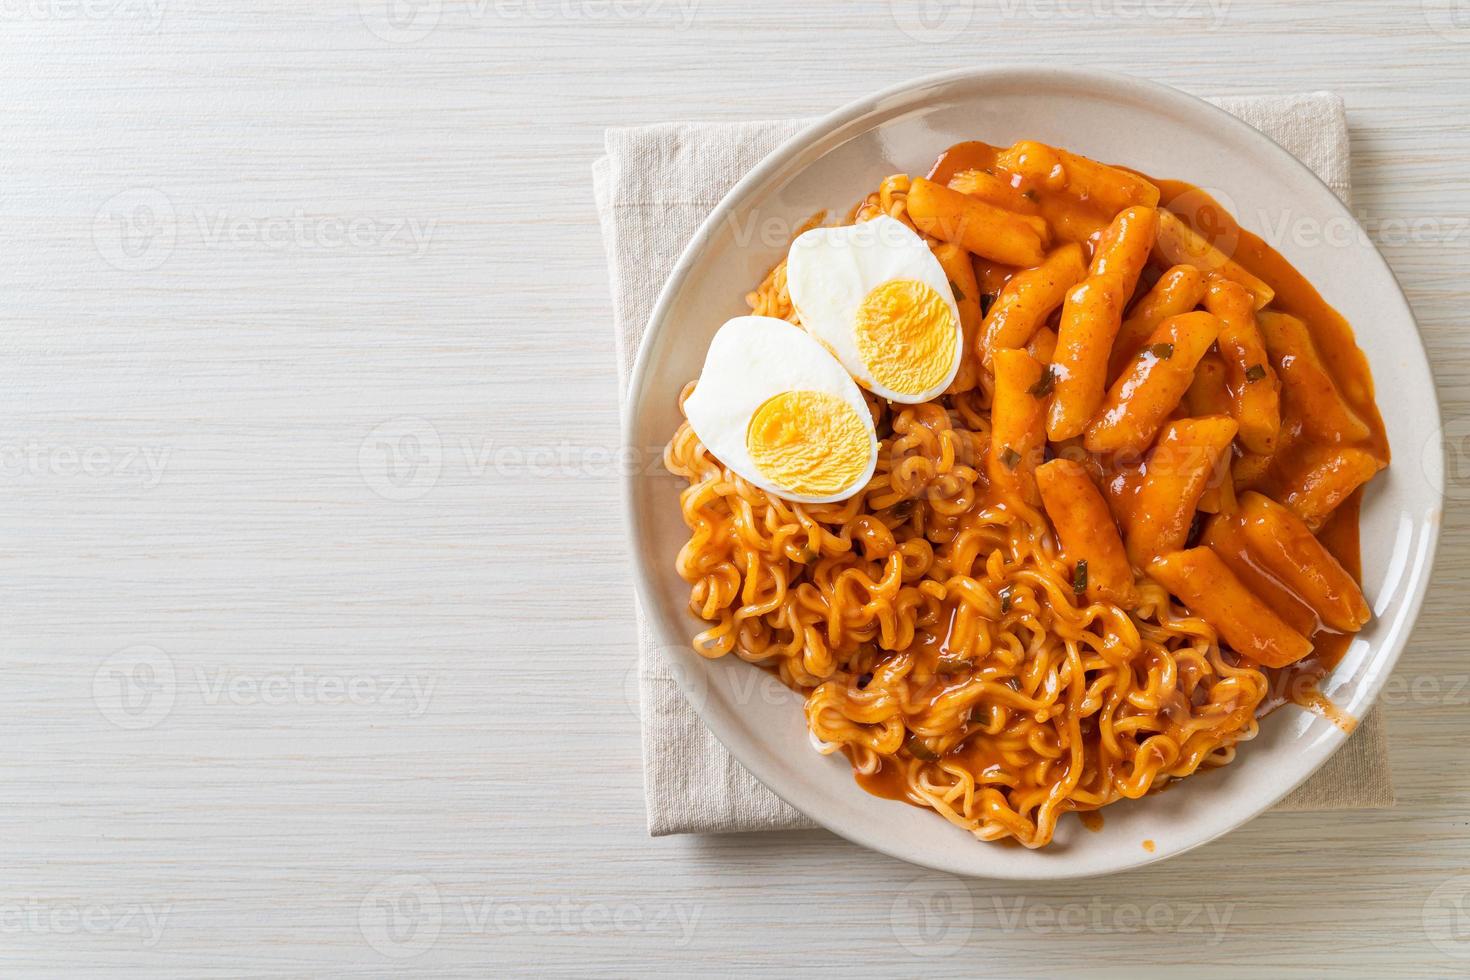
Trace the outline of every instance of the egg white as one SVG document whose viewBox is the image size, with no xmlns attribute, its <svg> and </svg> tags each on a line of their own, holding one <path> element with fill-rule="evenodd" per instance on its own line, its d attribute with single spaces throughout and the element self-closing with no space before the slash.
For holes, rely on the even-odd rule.
<svg viewBox="0 0 1470 980">
<path fill-rule="evenodd" d="M 950 386 L 960 366 L 963 338 L 958 309 L 947 275 L 925 241 L 902 222 L 885 215 L 851 226 L 811 229 L 792 242 L 787 261 L 787 289 L 804 328 L 827 347 L 860 385 L 891 402 L 918 403 L 933 399 Z M 859 307 L 873 289 L 891 280 L 916 280 L 929 286 L 942 297 L 950 309 L 955 329 L 952 365 L 943 382 L 917 395 L 896 392 L 877 383 L 859 351 L 854 328 Z"/>
<path fill-rule="evenodd" d="M 869 410 L 857 385 L 829 351 L 801 329 L 781 319 L 759 316 L 740 316 L 727 321 L 712 338 L 698 383 L 683 405 L 686 418 L 703 445 L 724 464 L 753 485 L 788 500 L 806 503 L 824 503 L 846 499 L 862 488 L 875 472 L 879 446 Z M 869 438 L 869 457 L 865 472 L 839 492 L 823 496 L 796 494 L 764 477 L 752 458 L 747 447 L 747 434 L 752 416 L 768 399 L 788 391 L 816 391 L 833 395 L 851 406 L 865 425 Z"/>
</svg>

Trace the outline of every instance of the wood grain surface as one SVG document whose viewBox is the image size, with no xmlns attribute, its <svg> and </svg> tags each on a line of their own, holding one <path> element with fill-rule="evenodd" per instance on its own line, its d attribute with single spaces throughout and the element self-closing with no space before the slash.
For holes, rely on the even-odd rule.
<svg viewBox="0 0 1470 980">
<path fill-rule="evenodd" d="M 5 976 L 477 976 L 508 973 L 1087 976 L 1459 975 L 1470 966 L 1470 682 L 1464 593 L 1470 576 L 1470 332 L 1470 8 L 1461 0 L 1006 0 L 926 3 L 673 0 L 239 0 L 0 0 L 0 356 L 0 973 Z M 1413 641 L 1385 697 L 1399 807 L 1386 811 L 1266 816 L 1197 852 L 1121 877 L 1046 886 L 957 881 L 867 853 L 822 832 L 650 840 L 645 836 L 634 691 L 631 589 L 618 503 L 618 423 L 606 277 L 588 175 L 606 126 L 680 119 L 747 119 L 816 114 L 874 89 L 934 70 L 997 62 L 1086 65 L 1141 74 L 1205 95 L 1333 89 L 1346 97 L 1353 137 L 1355 208 L 1408 292 L 1433 361 L 1450 445 L 1451 493 L 1435 582 Z M 1416 467 L 1420 446 L 1396 446 L 1395 466 Z"/>
</svg>

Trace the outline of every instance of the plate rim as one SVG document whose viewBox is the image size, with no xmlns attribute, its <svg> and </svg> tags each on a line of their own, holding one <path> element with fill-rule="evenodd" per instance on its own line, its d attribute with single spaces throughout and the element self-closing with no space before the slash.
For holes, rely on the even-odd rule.
<svg viewBox="0 0 1470 980">
<path fill-rule="evenodd" d="M 1414 357 L 1406 359 L 1429 378 L 1428 392 L 1433 411 L 1432 425 L 1441 438 L 1429 440 L 1420 451 L 1432 451 L 1437 481 L 1426 481 L 1439 501 L 1439 513 L 1413 566 L 1416 587 L 1404 597 L 1403 631 L 1375 653 L 1375 673 L 1367 682 L 1360 717 L 1373 708 L 1412 635 L 1429 589 L 1442 530 L 1445 492 L 1442 408 L 1417 318 L 1391 266 L 1349 208 L 1315 171 L 1259 130 L 1216 105 L 1171 85 L 1123 73 L 1087 68 L 1051 68 L 1020 64 L 1002 64 L 979 68 L 960 68 L 916 77 L 855 99 L 820 117 L 780 143 L 735 183 L 721 198 L 683 248 L 653 306 L 628 379 L 620 428 L 624 448 L 636 445 L 635 430 L 652 369 L 651 338 L 664 329 L 672 307 L 713 232 L 751 193 L 794 157 L 896 99 L 910 99 L 923 91 L 961 83 L 980 84 L 1023 76 L 1102 88 L 1113 97 L 1128 95 L 1210 115 L 1231 135 L 1258 145 L 1285 166 L 1305 175 L 1325 189 L 1368 246 L 1363 254 L 1376 261 L 1394 287 L 1396 300 L 1413 326 Z M 708 729 L 741 767 L 782 801 L 828 831 L 856 845 L 919 867 L 964 877 L 1015 881 L 1083 879 L 1133 870 L 1186 853 L 1250 823 L 1314 775 L 1347 741 L 1349 734 L 1335 726 L 1305 747 L 1321 754 L 1297 779 L 1217 829 L 1183 846 L 1074 872 L 1065 861 L 1026 874 L 999 867 L 993 874 L 957 870 L 894 846 L 879 834 L 866 835 L 835 823 L 793 801 L 775 785 L 759 761 L 753 764 L 732 746 L 722 721 L 713 715 L 707 702 L 688 689 L 687 672 L 674 671 L 674 677 L 684 697 Z M 623 519 L 632 550 L 635 593 L 658 643 L 689 647 L 687 635 L 670 644 L 659 613 L 658 592 L 638 543 L 649 537 L 637 506 L 638 474 L 631 471 L 623 473 Z"/>
</svg>

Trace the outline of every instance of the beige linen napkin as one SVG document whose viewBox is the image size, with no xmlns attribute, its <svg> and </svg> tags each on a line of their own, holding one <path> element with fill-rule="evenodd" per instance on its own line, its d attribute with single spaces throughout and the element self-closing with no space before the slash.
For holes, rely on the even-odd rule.
<svg viewBox="0 0 1470 980">
<path fill-rule="evenodd" d="M 809 123 L 809 119 L 737 123 L 677 123 L 606 131 L 606 154 L 594 164 L 594 183 L 611 284 L 621 396 L 657 294 L 684 247 L 725 193 L 771 150 Z M 649 833 L 655 835 L 807 828 L 815 825 L 750 776 L 709 732 L 679 692 L 667 659 L 640 613 L 638 622 L 640 703 Z M 1309 166 L 1346 202 L 1349 195 L 1349 144 L 1342 100 L 1329 92 L 1275 97 L 1218 99 L 1212 101 L 1266 134 Z M 1277 806 L 1285 811 L 1387 807 L 1393 804 L 1383 726 L 1375 708 L 1344 747 L 1316 775 Z"/>
</svg>

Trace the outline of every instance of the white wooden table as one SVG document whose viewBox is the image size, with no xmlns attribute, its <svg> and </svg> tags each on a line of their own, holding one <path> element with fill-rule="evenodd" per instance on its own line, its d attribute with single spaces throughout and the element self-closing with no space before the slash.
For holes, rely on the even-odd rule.
<svg viewBox="0 0 1470 980">
<path fill-rule="evenodd" d="M 383 0 L 0 0 L 0 706 L 0 975 L 478 975 L 506 971 L 861 973 L 1138 976 L 1148 967 L 1222 976 L 1449 975 L 1470 969 L 1470 844 L 1470 664 L 1465 641 L 1470 519 L 1450 506 L 1435 586 L 1388 699 L 1397 810 L 1262 818 L 1224 840 L 1148 870 L 1109 879 L 1038 887 L 947 880 L 859 850 L 822 832 L 650 841 L 644 833 L 637 722 L 628 691 L 633 648 L 629 575 L 617 505 L 617 413 L 605 272 L 588 177 L 605 126 L 689 118 L 743 119 L 819 113 L 875 88 L 943 68 L 1003 61 L 1078 64 L 1135 72 L 1206 95 L 1334 88 L 1348 100 L 1357 204 L 1417 309 L 1450 425 L 1455 500 L 1470 496 L 1470 333 L 1470 9 L 1463 0 L 1000 0 L 930 5 L 776 0 L 446 0 L 391 7 Z M 1397 465 L 1416 466 L 1416 447 L 1398 447 Z"/>
</svg>

